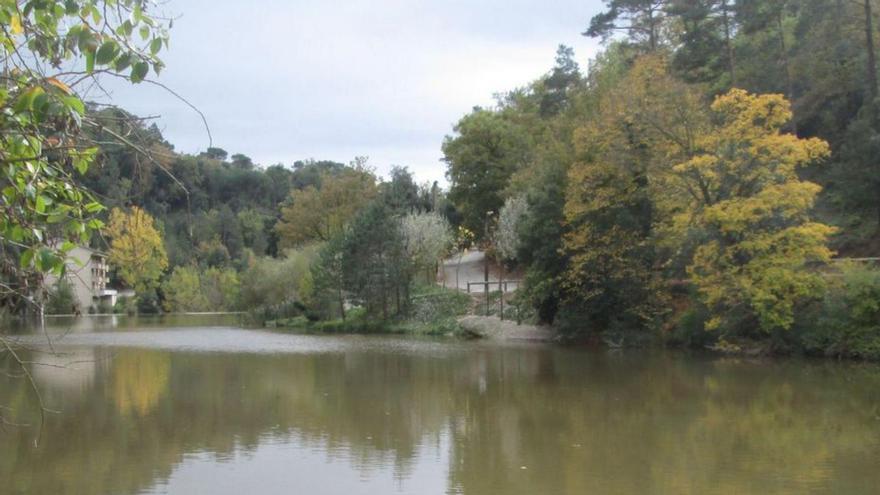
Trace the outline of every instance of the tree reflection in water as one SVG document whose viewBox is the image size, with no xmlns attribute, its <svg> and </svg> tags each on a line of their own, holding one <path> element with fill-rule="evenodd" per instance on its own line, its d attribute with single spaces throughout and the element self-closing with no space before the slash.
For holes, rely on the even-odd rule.
<svg viewBox="0 0 880 495">
<path fill-rule="evenodd" d="M 393 346 L 300 354 L 189 353 L 142 349 L 88 349 L 96 364 L 86 368 L 87 379 L 72 382 L 37 374 L 52 406 L 63 410 L 49 419 L 41 446 L 34 449 L 29 430 L 8 431 L 0 444 L 0 474 L 15 493 L 127 494 L 160 487 L 173 493 L 176 469 L 193 462 L 212 464 L 257 462 L 276 451 L 301 453 L 324 466 L 321 470 L 298 470 L 292 465 L 259 471 L 269 476 L 254 482 L 284 494 L 298 483 L 314 483 L 334 492 L 335 473 L 355 472 L 368 493 L 371 482 L 386 476 L 395 481 L 393 488 L 405 493 L 529 494 L 540 493 L 872 493 L 880 480 L 880 369 L 872 365 L 797 361 L 744 361 L 659 353 L 632 352 L 615 354 L 536 346 L 508 347 L 462 344 L 401 348 Z M 28 397 L 21 382 L 3 381 L 0 385 L 2 403 L 24 404 Z M 231 486 L 218 477 L 198 480 L 211 493 L 222 493 Z"/>
</svg>

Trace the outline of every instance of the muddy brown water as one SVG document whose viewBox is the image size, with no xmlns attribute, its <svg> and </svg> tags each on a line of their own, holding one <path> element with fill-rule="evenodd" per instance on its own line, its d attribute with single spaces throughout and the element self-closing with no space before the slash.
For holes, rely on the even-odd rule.
<svg viewBox="0 0 880 495">
<path fill-rule="evenodd" d="M 642 351 L 612 352 L 566 348 L 545 344 L 464 342 L 383 337 L 298 335 L 238 328 L 234 316 L 54 322 L 51 332 L 56 353 L 48 353 L 42 335 L 19 335 L 20 342 L 31 347 L 32 372 L 51 410 L 36 447 L 36 427 L 6 427 L 0 434 L 0 493 L 25 494 L 500 494 L 875 494 L 880 490 L 880 366 L 829 361 L 728 359 L 674 352 Z M 10 421 L 35 424 L 34 403 L 23 380 L 0 375 L 0 410 Z M 0 369 L 15 371 L 6 356 Z"/>
</svg>

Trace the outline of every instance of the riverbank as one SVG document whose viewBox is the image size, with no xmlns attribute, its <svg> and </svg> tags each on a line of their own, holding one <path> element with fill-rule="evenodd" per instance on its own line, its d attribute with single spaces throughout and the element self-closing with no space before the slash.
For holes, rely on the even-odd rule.
<svg viewBox="0 0 880 495">
<path fill-rule="evenodd" d="M 437 286 L 422 285 L 414 288 L 409 309 L 404 317 L 390 319 L 386 320 L 371 318 L 360 308 L 348 310 L 345 319 L 322 320 L 314 321 L 303 315 L 295 317 L 266 321 L 265 326 L 269 328 L 289 329 L 314 333 L 343 334 L 349 333 L 358 334 L 402 334 L 465 337 L 469 336 L 458 320 L 469 312 L 471 305 L 471 299 L 468 295 L 456 290 Z"/>
</svg>

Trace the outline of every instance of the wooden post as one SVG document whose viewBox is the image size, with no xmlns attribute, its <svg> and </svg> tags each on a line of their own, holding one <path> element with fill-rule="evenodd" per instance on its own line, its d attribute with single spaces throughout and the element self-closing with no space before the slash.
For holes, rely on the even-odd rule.
<svg viewBox="0 0 880 495">
<path fill-rule="evenodd" d="M 486 306 L 486 316 L 489 316 L 490 307 L 489 306 L 489 261 L 488 256 L 486 252 L 484 252 L 484 290 Z"/>
<path fill-rule="evenodd" d="M 503 259 L 500 264 L 499 286 L 500 296 L 500 318 L 503 322 L 504 318 L 504 289 L 503 285 L 504 269 Z"/>
</svg>

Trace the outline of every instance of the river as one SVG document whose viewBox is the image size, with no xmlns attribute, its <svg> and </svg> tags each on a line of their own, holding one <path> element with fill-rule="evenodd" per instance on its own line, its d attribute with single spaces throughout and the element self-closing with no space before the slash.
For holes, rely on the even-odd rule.
<svg viewBox="0 0 880 495">
<path fill-rule="evenodd" d="M 231 316 L 163 319 L 83 318 L 72 324 L 58 320 L 50 330 L 56 353 L 29 351 L 34 376 L 50 410 L 37 447 L 35 427 L 7 426 L 0 434 L 0 493 L 25 494 L 439 494 L 729 494 L 878 493 L 880 478 L 880 367 L 870 364 L 829 361 L 741 359 L 666 351 L 602 351 L 545 345 L 354 336 L 320 336 L 240 329 Z M 15 420 L 36 424 L 35 406 L 24 380 L 0 376 L 0 405 L 12 407 Z M 24 333 L 15 338 L 46 351 L 44 336 Z M 7 358 L 0 369 L 15 371 Z"/>
</svg>

